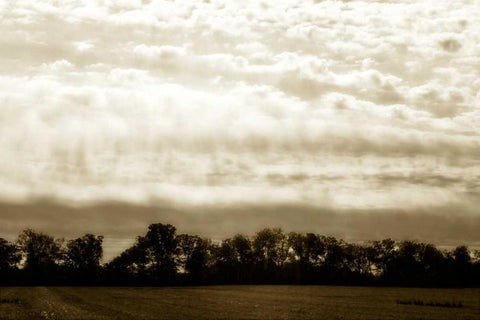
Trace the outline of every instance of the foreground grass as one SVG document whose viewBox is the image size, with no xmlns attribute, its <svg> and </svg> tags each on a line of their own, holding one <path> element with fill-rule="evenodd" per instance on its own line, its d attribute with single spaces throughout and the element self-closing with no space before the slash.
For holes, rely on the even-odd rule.
<svg viewBox="0 0 480 320">
<path fill-rule="evenodd" d="M 463 306 L 463 302 L 461 301 L 433 301 L 413 300 L 397 300 L 398 305 L 399 304 L 411 305 L 428 306 L 439 307 L 454 308 L 462 308 Z"/>
<path fill-rule="evenodd" d="M 234 319 L 480 319 L 480 289 L 432 289 L 386 288 L 312 286 L 213 286 L 211 287 L 179 288 L 125 288 L 45 287 L 14 287 L 0 288 L 0 319 Z M 448 308 L 433 305 L 429 307 L 413 304 L 399 304 L 398 301 L 462 301 L 462 308 Z"/>
</svg>

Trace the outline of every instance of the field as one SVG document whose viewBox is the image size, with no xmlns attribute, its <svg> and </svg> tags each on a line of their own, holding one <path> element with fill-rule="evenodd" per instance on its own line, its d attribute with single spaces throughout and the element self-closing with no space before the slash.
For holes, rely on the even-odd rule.
<svg viewBox="0 0 480 320">
<path fill-rule="evenodd" d="M 195 319 L 431 319 L 480 319 L 480 289 L 423 289 L 313 286 L 213 286 L 209 287 L 168 288 L 38 287 L 0 287 L 0 319 Z M 433 302 L 438 305 L 419 305 L 404 303 L 411 301 Z"/>
</svg>

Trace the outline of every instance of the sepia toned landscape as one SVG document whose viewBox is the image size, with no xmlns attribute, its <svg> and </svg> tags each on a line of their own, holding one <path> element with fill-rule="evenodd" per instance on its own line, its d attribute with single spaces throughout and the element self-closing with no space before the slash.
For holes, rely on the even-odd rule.
<svg viewBox="0 0 480 320">
<path fill-rule="evenodd" d="M 3 0 L 0 0 L 0 319 L 480 319 L 480 0 Z"/>
</svg>

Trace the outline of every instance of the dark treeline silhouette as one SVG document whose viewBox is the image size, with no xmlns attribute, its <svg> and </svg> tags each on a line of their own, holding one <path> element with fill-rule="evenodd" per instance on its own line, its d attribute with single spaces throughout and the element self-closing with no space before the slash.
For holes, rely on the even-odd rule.
<svg viewBox="0 0 480 320">
<path fill-rule="evenodd" d="M 195 235 L 177 234 L 175 226 L 159 223 L 150 225 L 145 235 L 137 237 L 135 244 L 106 264 L 101 265 L 103 237 L 87 234 L 79 238 L 67 241 L 28 229 L 22 232 L 13 244 L 0 237 L 0 284 L 5 285 L 195 285 L 222 284 L 309 284 L 423 286 L 441 287 L 458 286 L 463 287 L 480 285 L 480 251 L 470 252 L 466 246 L 460 246 L 450 250 L 440 250 L 433 245 L 414 241 L 396 241 L 389 239 L 362 244 L 350 243 L 332 237 L 309 233 L 285 233 L 280 229 L 263 229 L 250 238 L 240 234 L 217 243 Z"/>
</svg>

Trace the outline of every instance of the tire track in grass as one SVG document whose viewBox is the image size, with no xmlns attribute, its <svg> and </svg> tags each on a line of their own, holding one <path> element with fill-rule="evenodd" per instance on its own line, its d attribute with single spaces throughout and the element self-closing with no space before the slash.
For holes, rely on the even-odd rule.
<svg viewBox="0 0 480 320">
<path fill-rule="evenodd" d="M 66 302 L 55 289 L 57 288 L 46 287 L 37 287 L 35 291 L 36 298 L 32 309 L 35 311 L 37 319 L 51 320 L 68 319 L 98 319 L 94 314 L 83 309 L 73 304 Z"/>
<path fill-rule="evenodd" d="M 55 302 L 55 298 L 49 289 L 45 287 L 39 287 L 34 289 L 36 298 L 34 301 L 32 308 L 32 311 L 34 311 L 39 319 L 57 319 L 61 313 L 64 313 L 64 306 L 60 306 L 58 302 Z"/>
<path fill-rule="evenodd" d="M 59 297 L 67 304 L 72 304 L 81 309 L 86 313 L 90 314 L 89 319 L 138 319 L 139 313 L 124 309 L 126 304 L 115 303 L 117 302 L 112 297 L 112 290 L 106 290 L 101 287 L 58 287 L 54 289 Z"/>
<path fill-rule="evenodd" d="M 114 310 L 119 313 L 120 317 L 119 319 L 168 319 L 175 318 L 186 319 L 183 314 L 185 310 L 176 308 L 175 304 L 168 296 L 165 292 L 164 288 L 155 288 L 158 290 L 153 290 L 146 288 L 105 288 L 101 290 L 103 297 L 101 304 L 107 309 Z"/>
</svg>

